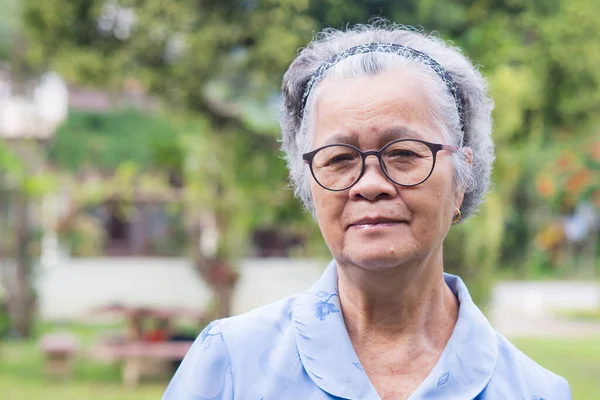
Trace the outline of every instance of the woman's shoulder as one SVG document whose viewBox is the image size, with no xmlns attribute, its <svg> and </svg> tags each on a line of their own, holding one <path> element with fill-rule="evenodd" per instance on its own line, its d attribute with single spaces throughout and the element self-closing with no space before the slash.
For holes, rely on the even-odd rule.
<svg viewBox="0 0 600 400">
<path fill-rule="evenodd" d="M 261 343 L 271 343 L 279 339 L 291 330 L 291 323 L 296 296 L 292 296 L 287 298 L 265 305 L 245 313 L 238 315 L 214 321 L 206 327 L 199 337 L 202 338 L 202 334 L 208 330 L 212 330 L 217 329 L 222 336 L 230 352 L 238 348 L 247 348 L 249 345 Z"/>
<path fill-rule="evenodd" d="M 498 347 L 498 355 L 495 369 L 490 382 L 486 391 L 502 393 L 513 388 L 520 391 L 519 395 L 529 399 L 551 399 L 564 400 L 572 398 L 570 389 L 567 380 L 543 367 L 526 355 L 501 334 L 496 332 Z"/>
</svg>

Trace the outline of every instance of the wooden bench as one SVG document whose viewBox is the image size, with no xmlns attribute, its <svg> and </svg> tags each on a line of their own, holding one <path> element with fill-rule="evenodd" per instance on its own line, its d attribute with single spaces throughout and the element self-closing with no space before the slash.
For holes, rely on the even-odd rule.
<svg viewBox="0 0 600 400">
<path fill-rule="evenodd" d="M 69 378 L 72 374 L 72 360 L 79 348 L 78 340 L 74 336 L 67 334 L 49 334 L 43 336 L 40 340 L 40 346 L 45 358 L 45 372 L 47 376 L 54 378 Z"/>
<path fill-rule="evenodd" d="M 124 385 L 129 387 L 133 387 L 137 386 L 143 377 L 155 376 L 168 376 L 171 372 L 171 366 L 173 361 L 182 361 L 193 343 L 194 342 L 143 342 L 141 341 L 135 342 L 112 343 L 105 343 L 96 346 L 92 353 L 95 358 L 107 361 L 118 361 L 122 362 L 122 377 Z"/>
</svg>

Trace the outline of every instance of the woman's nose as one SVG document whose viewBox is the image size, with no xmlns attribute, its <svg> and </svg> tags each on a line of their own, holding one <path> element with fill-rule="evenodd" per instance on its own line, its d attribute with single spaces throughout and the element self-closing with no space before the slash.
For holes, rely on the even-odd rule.
<svg viewBox="0 0 600 400">
<path fill-rule="evenodd" d="M 356 184 L 351 187 L 349 191 L 350 198 L 355 200 L 364 199 L 371 201 L 374 201 L 386 197 L 393 197 L 396 190 L 395 184 L 386 176 L 376 156 L 368 156 L 365 160 L 365 165 L 363 174 Z"/>
</svg>

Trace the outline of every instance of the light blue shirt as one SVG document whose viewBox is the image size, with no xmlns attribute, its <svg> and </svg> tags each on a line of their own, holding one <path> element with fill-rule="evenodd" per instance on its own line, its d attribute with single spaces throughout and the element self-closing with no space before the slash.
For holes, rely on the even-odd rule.
<svg viewBox="0 0 600 400">
<path fill-rule="evenodd" d="M 163 400 L 316 400 L 339 399 L 374 400 L 380 398 L 361 366 L 348 335 L 342 315 L 337 290 L 337 269 L 333 261 L 317 283 L 307 291 L 293 297 L 278 301 L 245 314 L 213 322 L 199 335 L 164 394 Z M 500 399 L 523 400 L 571 400 L 571 392 L 566 380 L 541 367 L 521 352 L 493 328 L 472 300 L 466 287 L 459 277 L 445 274 L 445 281 L 460 302 L 458 319 L 450 339 L 433 369 L 409 399 L 480 400 Z"/>
</svg>

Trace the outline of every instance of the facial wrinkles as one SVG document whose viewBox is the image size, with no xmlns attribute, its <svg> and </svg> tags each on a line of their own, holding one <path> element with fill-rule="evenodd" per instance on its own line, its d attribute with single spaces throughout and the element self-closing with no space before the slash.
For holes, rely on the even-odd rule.
<svg viewBox="0 0 600 400">
<path fill-rule="evenodd" d="M 398 107 L 398 98 L 392 99 L 395 101 L 383 101 L 379 98 L 364 98 L 356 95 L 356 101 L 351 103 L 343 102 L 341 107 L 336 95 L 321 96 L 325 93 L 333 93 L 337 90 L 343 97 L 345 78 L 326 78 L 320 85 L 315 95 L 314 119 L 318 122 L 314 128 L 313 144 L 312 149 L 335 142 L 328 138 L 344 134 L 360 139 L 355 141 L 369 142 L 373 139 L 374 144 L 370 147 L 357 146 L 364 150 L 378 149 L 386 143 L 377 143 L 376 138 L 380 132 L 395 126 L 404 127 L 418 133 L 411 138 L 420 136 L 426 140 L 435 142 L 444 143 L 443 136 L 434 124 L 428 107 L 416 108 L 410 98 L 402 99 L 407 107 Z M 318 112 L 320 110 L 326 110 L 324 119 Z M 370 79 L 368 76 L 358 79 Z M 363 143 L 349 143 L 359 145 Z M 411 92 L 410 87 L 406 92 Z M 423 121 L 428 121 L 424 125 Z"/>
<path fill-rule="evenodd" d="M 317 109 L 327 110 L 319 121 L 318 143 L 315 147 L 341 141 L 335 138 L 342 136 L 349 137 L 344 142 L 353 141 L 349 144 L 356 145 L 364 150 L 380 149 L 385 143 L 379 139 L 387 135 L 387 131 L 393 131 L 388 127 L 400 125 L 401 129 L 411 125 L 418 126 L 412 130 L 419 132 L 427 131 L 431 132 L 430 128 L 425 128 L 419 121 L 425 112 L 417 109 L 410 104 L 406 107 L 399 107 L 392 101 L 382 101 L 377 98 L 356 101 L 340 108 L 334 96 L 318 96 L 317 101 Z M 383 176 L 377 178 L 388 179 L 379 171 L 372 171 L 373 167 L 380 168 L 371 156 L 367 160 L 367 169 L 366 174 L 376 173 Z M 325 90 L 339 88 L 344 82 L 324 81 L 320 89 Z M 349 134 L 339 134 L 339 131 L 347 130 Z M 386 133 L 382 135 L 382 131 Z"/>
<path fill-rule="evenodd" d="M 412 88 L 410 82 L 403 81 L 390 87 L 380 84 L 386 77 L 377 76 L 372 83 L 382 90 L 369 90 L 370 82 L 359 82 L 333 78 L 324 80 L 317 91 L 313 110 L 316 124 L 314 145 L 312 149 L 335 142 L 344 137 L 343 142 L 353 141 L 352 144 L 364 150 L 377 150 L 390 141 L 389 132 L 395 129 L 410 129 L 418 133 L 421 139 L 436 143 L 445 143 L 432 121 L 427 103 L 423 97 L 422 88 Z M 415 256 L 423 251 L 434 251 L 430 246 L 439 247 L 440 240 L 434 238 L 426 239 L 432 233 L 445 231 L 445 215 L 449 214 L 448 187 L 442 172 L 451 160 L 444 151 L 438 153 L 438 162 L 429 180 L 416 187 L 401 187 L 387 180 L 374 157 L 367 157 L 367 170 L 361 179 L 386 180 L 373 185 L 392 185 L 393 191 L 386 190 L 387 195 L 369 203 L 363 198 L 352 199 L 349 191 L 337 192 L 325 192 L 313 182 L 311 183 L 316 205 L 318 218 L 333 252 L 343 257 L 347 253 L 349 242 L 354 248 L 358 243 L 351 242 L 357 238 L 348 237 L 343 233 L 348 224 L 363 216 L 381 216 L 406 220 L 410 240 L 388 240 L 382 250 L 393 257 L 400 254 Z M 359 78 L 367 81 L 371 78 Z"/>
</svg>

